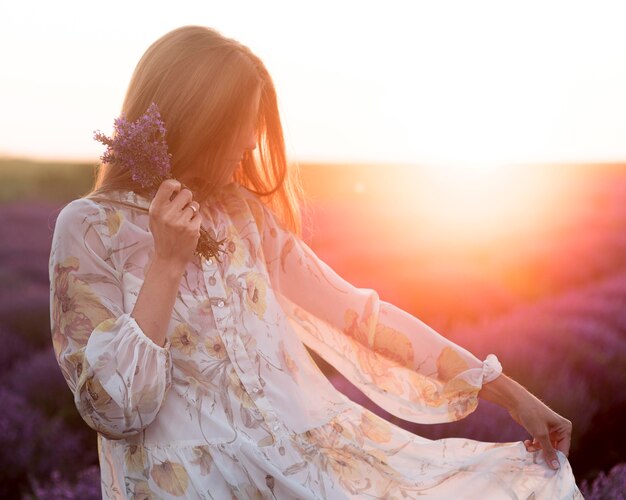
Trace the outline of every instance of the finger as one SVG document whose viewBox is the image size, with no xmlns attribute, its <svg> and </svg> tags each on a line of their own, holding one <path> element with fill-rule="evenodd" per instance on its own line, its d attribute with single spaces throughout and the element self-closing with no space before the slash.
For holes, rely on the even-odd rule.
<svg viewBox="0 0 626 500">
<path fill-rule="evenodd" d="M 184 207 L 185 213 L 191 211 L 190 221 L 197 217 L 200 217 L 199 213 L 199 209 L 200 207 L 199 203 L 195 201 L 192 201 Z"/>
<path fill-rule="evenodd" d="M 556 452 L 553 447 L 551 443 L 548 435 L 540 435 L 536 437 L 539 442 L 543 451 L 543 455 L 546 462 L 550 467 L 556 470 L 560 467 Z"/>
<path fill-rule="evenodd" d="M 163 205 L 168 202 L 174 193 L 180 190 L 181 186 L 180 182 L 174 179 L 167 179 L 161 183 L 152 201 L 151 206 L 153 202 L 156 206 Z"/>
<path fill-rule="evenodd" d="M 527 439 L 528 440 L 524 440 L 524 444 L 528 452 L 534 452 L 538 450 L 539 449 L 531 440 Z"/>
<path fill-rule="evenodd" d="M 202 223 L 203 221 L 201 216 L 195 216 L 190 222 L 192 225 L 192 227 L 197 235 L 200 236 L 200 231 L 202 227 Z"/>
<path fill-rule="evenodd" d="M 571 423 L 568 422 L 560 428 L 558 430 L 556 434 L 556 443 L 555 445 L 557 449 L 565 454 L 565 456 L 568 456 L 571 443 L 571 436 L 572 428 Z"/>
<path fill-rule="evenodd" d="M 530 446 L 531 446 L 533 451 L 535 452 L 541 450 L 541 445 L 537 442 L 532 442 L 531 440 Z"/>
<path fill-rule="evenodd" d="M 571 435 L 567 432 L 559 435 L 555 441 L 555 448 L 560 451 L 564 453 L 565 456 L 568 456 L 571 442 Z"/>
<path fill-rule="evenodd" d="M 571 443 L 571 436 L 568 434 L 563 440 L 558 442 L 557 445 L 557 449 L 561 451 L 565 454 L 566 457 L 569 456 L 569 452 Z"/>
<path fill-rule="evenodd" d="M 171 206 L 172 210 L 177 211 L 181 211 L 192 201 L 193 197 L 192 191 L 187 188 L 182 187 L 175 195 L 171 202 Z"/>
</svg>

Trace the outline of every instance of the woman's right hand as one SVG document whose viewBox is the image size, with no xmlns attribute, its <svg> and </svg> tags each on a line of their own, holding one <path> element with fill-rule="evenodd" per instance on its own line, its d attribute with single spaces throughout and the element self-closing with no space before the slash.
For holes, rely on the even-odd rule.
<svg viewBox="0 0 626 500">
<path fill-rule="evenodd" d="M 199 214 L 199 204 L 192 200 L 192 192 L 175 179 L 166 179 L 159 187 L 149 207 L 149 227 L 154 239 L 155 251 L 155 257 L 171 263 L 183 270 L 194 254 L 200 234 L 200 229 L 203 217 Z M 195 211 L 190 207 L 194 206 Z"/>
</svg>

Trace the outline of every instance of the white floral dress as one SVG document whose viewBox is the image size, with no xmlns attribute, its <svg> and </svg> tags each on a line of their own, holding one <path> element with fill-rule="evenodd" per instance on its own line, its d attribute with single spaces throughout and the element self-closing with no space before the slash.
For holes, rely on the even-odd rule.
<svg viewBox="0 0 626 500">
<path fill-rule="evenodd" d="M 480 387 L 502 373 L 497 358 L 491 354 L 484 362 L 445 338 L 418 319 L 379 298 L 374 290 L 355 288 L 336 274 L 299 238 L 284 229 L 257 196 L 233 182 L 200 207 L 206 229 L 227 242 L 220 260 L 195 258 L 186 266 L 163 346 L 158 345 L 144 334 L 131 314 L 154 248 L 148 225 L 149 200 L 129 191 L 115 191 L 109 201 L 82 198 L 65 205 L 57 220 L 50 257 L 52 339 L 59 366 L 73 394 L 78 411 L 89 426 L 97 431 L 103 498 L 108 499 L 182 498 L 223 499 L 276 498 L 283 499 L 408 498 L 475 499 L 580 498 L 568 460 L 559 451 L 560 471 L 548 469 L 539 452 L 528 453 L 522 442 L 488 443 L 458 438 L 429 440 L 392 425 L 338 392 L 316 365 L 304 345 L 316 351 L 382 408 L 408 421 L 431 423 L 458 420 L 476 409 Z"/>
</svg>

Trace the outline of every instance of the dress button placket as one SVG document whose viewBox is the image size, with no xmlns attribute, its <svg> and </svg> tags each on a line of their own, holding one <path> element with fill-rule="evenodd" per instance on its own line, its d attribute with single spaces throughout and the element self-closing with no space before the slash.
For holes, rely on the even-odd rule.
<svg viewBox="0 0 626 500">
<path fill-rule="evenodd" d="M 246 390 L 254 394 L 255 403 L 262 413 L 268 425 L 274 432 L 275 437 L 280 438 L 283 432 L 279 432 L 282 427 L 274 409 L 263 393 L 259 388 L 261 384 L 257 376 L 258 369 L 248 355 L 241 337 L 237 333 L 238 329 L 234 323 L 234 316 L 230 310 L 232 299 L 224 300 L 228 296 L 220 272 L 210 268 L 208 259 L 205 263 L 205 283 L 211 297 L 210 303 L 216 307 L 212 307 L 216 326 L 230 357 L 233 361 L 233 366 Z M 212 279 L 209 284 L 209 275 Z"/>
</svg>

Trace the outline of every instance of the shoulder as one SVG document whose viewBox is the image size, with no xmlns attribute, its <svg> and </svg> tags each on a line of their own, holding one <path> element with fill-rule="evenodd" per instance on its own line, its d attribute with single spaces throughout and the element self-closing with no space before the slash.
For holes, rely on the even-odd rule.
<svg viewBox="0 0 626 500">
<path fill-rule="evenodd" d="M 61 238 L 73 235 L 85 235 L 90 232 L 96 233 L 101 240 L 110 240 L 114 235 L 119 227 L 121 219 L 120 214 L 110 205 L 86 197 L 73 200 L 62 208 L 58 214 L 55 225 L 54 232 L 56 238 Z"/>
<path fill-rule="evenodd" d="M 259 195 L 240 184 L 234 183 L 228 188 L 235 196 L 244 202 L 261 231 L 266 222 L 272 220 L 274 216 L 271 210 Z"/>
<path fill-rule="evenodd" d="M 242 199 L 248 203 L 257 204 L 262 204 L 260 197 L 255 193 L 239 183 L 234 182 L 229 185 L 227 189 L 238 197 Z"/>
<path fill-rule="evenodd" d="M 95 202 L 86 198 L 80 198 L 72 201 L 63 207 L 58 214 L 55 226 L 55 232 L 61 230 L 68 228 L 75 228 L 86 224 L 90 224 L 100 220 L 103 215 L 103 210 L 101 206 Z"/>
<path fill-rule="evenodd" d="M 50 267 L 60 262 L 66 262 L 67 258 L 77 259 L 84 254 L 88 248 L 102 248 L 100 230 L 102 226 L 102 215 L 101 208 L 91 200 L 84 198 L 80 198 L 70 202 L 59 211 L 56 220 L 51 244 Z"/>
<path fill-rule="evenodd" d="M 118 238 L 121 227 L 131 226 L 142 234 L 148 230 L 148 211 L 150 200 L 131 191 L 113 191 L 107 194 L 93 197 L 88 196 L 77 199 L 66 205 L 59 214 L 57 221 L 57 225 L 74 227 L 80 225 L 92 228 L 104 239 Z"/>
</svg>

